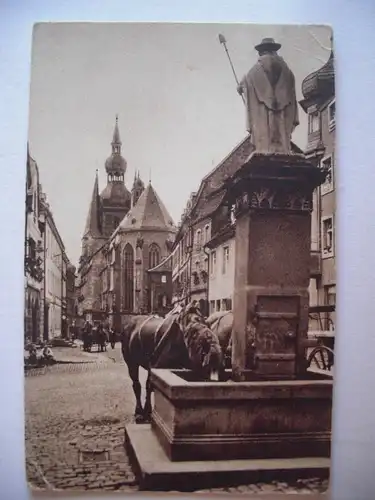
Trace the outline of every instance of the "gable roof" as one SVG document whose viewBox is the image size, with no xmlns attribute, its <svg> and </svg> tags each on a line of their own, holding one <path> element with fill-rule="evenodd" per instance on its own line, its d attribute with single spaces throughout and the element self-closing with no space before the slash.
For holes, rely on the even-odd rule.
<svg viewBox="0 0 375 500">
<path fill-rule="evenodd" d="M 176 232 L 176 228 L 172 219 L 165 206 L 159 196 L 158 196 L 151 183 L 149 183 L 140 196 L 136 204 L 128 213 L 121 222 L 118 228 L 120 232 L 129 231 L 141 231 L 146 229 L 153 230 L 162 230 L 172 232 Z"/>
</svg>

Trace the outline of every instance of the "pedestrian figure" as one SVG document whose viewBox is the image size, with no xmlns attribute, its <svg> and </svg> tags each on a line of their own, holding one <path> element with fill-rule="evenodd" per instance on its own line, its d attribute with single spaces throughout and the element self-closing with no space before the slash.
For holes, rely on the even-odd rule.
<svg viewBox="0 0 375 500">
<path fill-rule="evenodd" d="M 98 351 L 103 352 L 107 350 L 106 346 L 107 340 L 107 336 L 106 332 L 102 323 L 101 322 L 97 324 L 96 333 L 96 338 L 98 346 Z"/>
<path fill-rule="evenodd" d="M 109 336 L 112 350 L 113 349 L 115 348 L 116 340 L 116 333 L 112 327 L 110 327 L 109 330 Z"/>
<path fill-rule="evenodd" d="M 30 340 L 32 339 L 28 339 L 27 345 L 26 345 L 25 349 L 29 354 L 28 360 L 29 364 L 37 364 L 37 350 L 35 344 Z"/>
<path fill-rule="evenodd" d="M 84 325 L 82 334 L 83 340 L 83 347 L 84 351 L 89 352 L 91 352 L 92 342 L 92 327 L 89 321 L 87 320 Z"/>
<path fill-rule="evenodd" d="M 44 361 L 48 364 L 54 363 L 55 361 L 55 359 L 52 350 L 48 345 L 47 343 L 44 343 L 43 347 L 42 354 Z"/>
</svg>

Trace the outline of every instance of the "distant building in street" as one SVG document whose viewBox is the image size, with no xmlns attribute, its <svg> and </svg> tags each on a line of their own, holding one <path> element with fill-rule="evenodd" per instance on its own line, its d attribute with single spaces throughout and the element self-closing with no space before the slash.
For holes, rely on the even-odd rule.
<svg viewBox="0 0 375 500">
<path fill-rule="evenodd" d="M 305 155 L 312 161 L 328 172 L 325 183 L 314 192 L 314 208 L 312 216 L 312 250 L 315 257 L 313 263 L 312 278 L 310 286 L 310 299 L 311 305 L 336 305 L 336 270 L 335 223 L 336 202 L 335 181 L 335 130 L 336 126 L 335 113 L 335 87 L 334 56 L 333 49 L 328 60 L 321 68 L 307 76 L 302 83 L 303 100 L 299 101 L 301 106 L 308 116 L 308 139 Z M 324 330 L 334 330 L 335 313 L 324 314 Z"/>
<path fill-rule="evenodd" d="M 69 338 L 71 335 L 71 330 L 76 320 L 75 301 L 75 284 L 76 274 L 75 276 L 76 269 L 70 262 L 67 264 L 66 275 L 66 310 L 67 334 Z"/>
<path fill-rule="evenodd" d="M 27 153 L 26 172 L 25 225 L 25 248 L 24 263 L 25 285 L 24 331 L 25 337 L 35 342 L 40 336 L 42 325 L 41 319 L 42 303 L 42 293 L 44 276 L 42 236 L 39 217 L 39 172 L 37 164 L 30 155 L 28 147 Z"/>
<path fill-rule="evenodd" d="M 100 194 L 97 174 L 82 241 L 82 251 L 77 272 L 77 312 L 82 324 L 84 319 L 95 320 L 109 316 L 112 324 L 117 329 L 121 327 L 121 314 L 151 312 L 154 305 L 158 304 L 159 299 L 152 296 L 150 286 L 151 274 L 147 271 L 158 267 L 170 254 L 176 230 L 172 219 L 151 183 L 145 186 L 137 173 L 130 193 L 126 187 L 124 182 L 127 164 L 121 153 L 121 144 L 117 117 L 111 146 L 112 150 L 111 156 L 106 160 L 107 185 Z M 162 304 L 171 299 L 167 292 L 167 298 L 159 298 Z M 151 275 L 156 280 L 157 271 Z M 165 275 L 161 273 L 160 280 Z"/>
<path fill-rule="evenodd" d="M 56 225 L 46 196 L 42 191 L 37 164 L 31 156 L 28 148 L 27 157 L 25 216 L 25 260 L 24 264 L 25 276 L 25 338 L 30 339 L 34 342 L 44 339 L 48 340 L 56 336 L 65 335 L 66 329 L 65 325 L 67 312 L 67 291 L 66 284 L 67 270 L 71 265 L 66 255 L 64 245 Z"/>
<path fill-rule="evenodd" d="M 65 249 L 64 244 L 55 223 L 51 209 L 45 194 L 41 192 L 40 197 L 40 215 L 43 226 L 44 269 L 43 304 L 43 315 L 42 319 L 43 327 L 43 336 L 44 340 L 49 340 L 54 337 L 60 336 L 64 334 L 64 326 L 63 317 L 66 306 L 66 293 L 65 280 L 66 268 L 69 262 L 65 254 Z"/>
</svg>

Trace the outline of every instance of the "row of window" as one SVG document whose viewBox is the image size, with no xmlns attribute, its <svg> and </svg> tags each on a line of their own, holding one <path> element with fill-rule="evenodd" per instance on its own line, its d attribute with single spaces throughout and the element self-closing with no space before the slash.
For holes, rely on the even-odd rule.
<svg viewBox="0 0 375 500">
<path fill-rule="evenodd" d="M 222 274 L 226 274 L 228 270 L 230 258 L 230 251 L 229 246 L 226 246 L 222 248 L 222 268 L 221 270 Z M 210 257 L 210 272 L 211 276 L 216 274 L 217 252 L 216 250 L 211 252 Z"/>
<path fill-rule="evenodd" d="M 208 223 L 204 228 L 203 230 L 199 229 L 196 232 L 195 245 L 196 243 L 197 250 L 199 250 L 201 246 L 207 243 L 210 239 L 210 226 Z"/>
<path fill-rule="evenodd" d="M 308 133 L 311 134 L 320 130 L 321 126 L 321 114 L 319 110 L 312 111 L 308 115 Z M 328 126 L 330 131 L 335 128 L 335 98 L 328 106 Z"/>
<path fill-rule="evenodd" d="M 189 233 L 187 233 L 180 242 L 173 258 L 173 267 L 176 267 L 178 265 L 182 265 L 185 259 L 186 249 L 189 243 Z M 208 224 L 202 229 L 197 229 L 195 233 L 194 243 L 196 251 L 200 251 L 203 245 L 207 243 L 210 239 L 210 225 Z"/>
<path fill-rule="evenodd" d="M 232 309 L 232 299 L 228 298 L 224 298 L 226 299 L 211 300 L 210 303 L 210 314 L 221 311 L 231 311 Z"/>
</svg>

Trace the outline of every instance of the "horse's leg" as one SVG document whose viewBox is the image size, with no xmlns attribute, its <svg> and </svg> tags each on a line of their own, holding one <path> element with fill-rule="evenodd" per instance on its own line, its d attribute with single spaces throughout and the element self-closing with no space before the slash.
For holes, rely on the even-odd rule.
<svg viewBox="0 0 375 500">
<path fill-rule="evenodd" d="M 135 395 L 136 400 L 136 404 L 135 411 L 134 415 L 136 423 L 140 423 L 143 419 L 143 410 L 141 400 L 141 385 L 139 381 L 139 365 L 128 365 L 129 375 L 132 381 L 133 390 Z"/>
<path fill-rule="evenodd" d="M 149 369 L 146 384 L 146 396 L 144 410 L 144 418 L 146 422 L 149 422 L 151 419 L 152 408 L 151 401 L 152 388 L 151 379 L 151 369 Z"/>
</svg>

